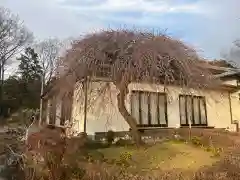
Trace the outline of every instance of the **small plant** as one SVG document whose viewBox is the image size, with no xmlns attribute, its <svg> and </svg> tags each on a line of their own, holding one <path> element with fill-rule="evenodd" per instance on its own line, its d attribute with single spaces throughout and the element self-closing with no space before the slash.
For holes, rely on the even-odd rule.
<svg viewBox="0 0 240 180">
<path fill-rule="evenodd" d="M 194 138 L 193 136 L 191 140 L 192 144 L 193 144 L 197 146 L 203 146 L 203 145 L 200 138 L 196 136 L 194 136 Z"/>
<path fill-rule="evenodd" d="M 71 167 L 70 165 L 66 166 L 65 165 L 64 171 L 65 169 L 66 175 L 67 177 L 64 178 L 82 179 L 86 173 L 86 170 L 82 168 L 78 167 L 78 164 L 71 164 Z"/>
<path fill-rule="evenodd" d="M 33 119 L 34 118 L 38 119 L 37 118 L 39 114 L 39 110 L 29 109 L 20 109 L 20 110 L 11 115 L 12 116 L 8 119 L 8 123 L 12 124 L 17 123 L 20 125 L 23 125 L 28 126 L 32 123 Z"/>
<path fill-rule="evenodd" d="M 112 145 L 113 142 L 115 137 L 115 133 L 111 130 L 109 130 L 106 135 L 106 137 L 108 145 Z"/>
<path fill-rule="evenodd" d="M 91 151 L 87 153 L 87 158 L 90 162 L 97 161 L 95 160 L 103 161 L 104 160 L 104 156 L 101 152 L 95 151 Z"/>
<path fill-rule="evenodd" d="M 206 151 L 211 152 L 212 152 L 214 158 L 215 157 L 219 157 L 223 151 L 223 149 L 222 148 L 209 146 L 209 147 L 206 148 Z"/>
<path fill-rule="evenodd" d="M 117 164 L 118 164 L 125 167 L 129 167 L 130 165 L 129 161 L 133 160 L 132 159 L 132 153 L 130 152 L 124 152 L 120 154 L 120 158 L 118 162 L 117 160 Z"/>
</svg>

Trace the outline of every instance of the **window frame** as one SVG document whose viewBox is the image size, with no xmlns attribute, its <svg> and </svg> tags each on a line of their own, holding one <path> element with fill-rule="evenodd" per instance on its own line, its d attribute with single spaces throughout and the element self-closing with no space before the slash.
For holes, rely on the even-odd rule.
<svg viewBox="0 0 240 180">
<path fill-rule="evenodd" d="M 206 100 L 205 96 L 201 96 L 191 95 L 180 94 L 179 97 L 179 110 L 180 122 L 180 126 L 183 127 L 189 126 L 188 114 L 187 107 L 187 98 L 190 97 L 191 99 L 191 115 L 193 119 L 192 122 L 191 126 L 197 127 L 200 126 L 208 126 L 207 108 L 206 104 Z M 198 100 L 198 104 L 199 120 L 200 124 L 195 124 L 194 111 L 194 99 L 197 98 Z M 180 99 L 183 97 L 184 99 L 185 108 L 184 110 L 185 112 L 186 124 L 182 124 L 181 107 L 181 103 Z M 201 110 L 200 100 L 204 101 L 203 102 L 203 103 L 205 114 L 206 123 L 202 123 Z"/>
<path fill-rule="evenodd" d="M 48 117 L 49 115 L 49 120 L 48 124 L 50 125 L 54 125 L 55 127 L 56 123 L 56 108 L 57 110 L 56 103 L 56 97 L 54 96 L 49 99 L 50 103 L 50 107 L 47 108 L 49 108 L 49 112 Z"/>
<path fill-rule="evenodd" d="M 167 106 L 167 94 L 163 92 L 157 92 L 147 91 L 137 90 L 133 90 L 131 91 L 130 100 L 130 108 L 131 116 L 133 113 L 133 93 L 138 93 L 138 97 L 139 117 L 139 122 L 141 122 L 137 124 L 137 127 L 141 128 L 142 127 L 168 127 L 168 123 Z M 148 96 L 148 124 L 142 124 L 143 120 L 142 121 L 141 108 L 141 95 L 142 93 L 149 94 L 157 94 L 157 106 L 158 120 L 158 124 L 152 124 L 151 112 L 150 105 L 151 98 L 152 97 Z M 165 124 L 161 124 L 160 117 L 160 106 L 159 102 L 160 96 L 163 96 L 164 98 L 164 114 L 166 123 Z"/>
</svg>

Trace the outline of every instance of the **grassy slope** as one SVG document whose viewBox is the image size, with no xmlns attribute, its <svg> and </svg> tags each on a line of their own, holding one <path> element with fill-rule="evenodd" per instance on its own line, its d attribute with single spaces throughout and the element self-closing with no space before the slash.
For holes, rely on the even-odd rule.
<svg viewBox="0 0 240 180">
<path fill-rule="evenodd" d="M 90 150 L 90 155 L 94 158 L 103 157 L 109 161 L 117 162 L 117 164 L 123 164 L 128 166 L 128 170 L 137 172 L 142 171 L 159 170 L 171 170 L 176 169 L 196 171 L 200 168 L 204 166 L 210 166 L 218 160 L 216 157 L 213 157 L 211 152 L 208 152 L 203 149 L 184 143 L 182 143 L 171 141 L 155 145 L 151 145 L 153 146 L 138 149 L 134 147 L 112 147 L 94 150 Z"/>
<path fill-rule="evenodd" d="M 162 172 L 170 172 L 171 176 L 171 180 L 179 178 L 172 178 L 172 174 L 180 172 L 186 172 L 187 176 L 189 172 L 197 172 L 200 178 L 194 180 L 204 179 L 205 180 L 225 179 L 230 180 L 236 179 L 236 177 L 240 177 L 240 165 L 239 161 L 240 157 L 240 135 L 237 133 L 230 133 L 210 130 L 206 131 L 202 130 L 193 134 L 194 136 L 199 137 L 202 143 L 208 147 L 210 144 L 216 147 L 220 147 L 224 149 L 220 157 L 212 157 L 213 153 L 205 151 L 203 148 L 194 146 L 189 144 L 185 144 L 181 142 L 171 141 L 139 149 L 132 147 L 116 147 L 93 149 L 78 148 L 78 152 L 71 152 L 72 162 L 77 160 L 77 164 L 80 168 L 89 166 L 89 163 L 84 162 L 83 155 L 85 150 L 96 160 L 97 158 L 101 162 L 107 159 L 107 168 L 103 168 L 106 164 L 104 163 L 90 163 L 90 170 L 93 164 L 97 170 L 102 169 L 107 169 L 108 172 L 113 165 L 113 163 L 117 165 L 117 169 L 120 170 L 118 162 L 124 159 L 126 159 L 128 166 L 125 170 L 133 173 L 140 174 L 139 171 L 150 172 L 151 175 L 156 172 L 158 178 L 160 175 L 165 180 L 170 179 L 162 176 Z M 8 143 L 5 139 L 0 136 L 0 138 L 4 143 Z M 66 159 L 70 158 L 69 154 L 68 154 Z M 72 147 L 70 146 L 66 148 L 72 149 Z M 114 170 L 114 175 L 118 175 Z M 82 143 L 81 139 L 78 143 Z M 175 170 L 176 167 L 179 171 Z M 13 141 L 13 138 L 9 139 Z M 74 142 L 75 145 L 78 142 Z M 122 158 L 126 156 L 128 158 Z M 184 175 L 184 180 L 186 179 Z"/>
</svg>

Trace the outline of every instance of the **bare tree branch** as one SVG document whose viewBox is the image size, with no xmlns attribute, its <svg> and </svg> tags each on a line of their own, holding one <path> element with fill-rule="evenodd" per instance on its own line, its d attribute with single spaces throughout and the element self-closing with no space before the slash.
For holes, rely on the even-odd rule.
<svg viewBox="0 0 240 180">
<path fill-rule="evenodd" d="M 34 46 L 35 51 L 38 55 L 41 65 L 43 69 L 44 83 L 45 85 L 49 83 L 53 76 L 60 56 L 65 51 L 66 47 L 65 48 L 66 42 L 64 41 L 60 41 L 59 39 L 55 38 L 51 38 L 38 42 L 36 42 Z"/>
<path fill-rule="evenodd" d="M 56 67 L 57 67 L 57 63 L 61 54 L 64 52 L 66 43 L 64 41 L 60 41 L 60 40 L 56 38 L 51 38 L 53 39 L 46 39 L 46 40 L 35 43 L 34 47 L 35 51 L 38 55 L 43 72 L 41 81 L 41 95 L 42 95 L 46 86 L 48 86 L 52 79 L 54 75 Z M 40 110 L 39 125 L 41 124 L 42 120 L 42 115 L 43 101 L 41 98 L 40 103 Z"/>
<path fill-rule="evenodd" d="M 33 37 L 31 33 L 29 33 L 29 32 L 23 24 L 18 18 L 18 17 L 14 15 L 8 10 L 2 7 L 0 7 L 0 59 L 2 63 L 3 64 L 4 64 L 14 55 L 23 49 L 27 43 L 30 43 Z"/>
<path fill-rule="evenodd" d="M 2 99 L 2 91 L 4 75 L 5 67 L 11 63 L 11 58 L 15 56 L 18 53 L 29 43 L 30 43 L 33 37 L 32 35 L 18 18 L 18 17 L 13 14 L 8 10 L 2 7 L 0 7 L 0 103 Z M 0 115 L 1 113 L 1 107 L 0 109 Z"/>
</svg>

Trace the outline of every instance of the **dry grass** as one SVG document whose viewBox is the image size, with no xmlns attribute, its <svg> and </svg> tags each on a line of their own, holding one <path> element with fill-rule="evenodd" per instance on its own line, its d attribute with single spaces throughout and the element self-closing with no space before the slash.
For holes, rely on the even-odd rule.
<svg viewBox="0 0 240 180">
<path fill-rule="evenodd" d="M 134 147 L 113 147 L 95 150 L 95 152 L 91 150 L 91 155 L 97 157 L 101 157 L 108 160 L 108 162 L 116 163 L 128 166 L 128 171 L 135 172 L 141 172 L 139 171 L 149 172 L 153 170 L 163 170 L 170 171 L 176 169 L 191 171 L 196 171 L 200 168 L 204 166 L 210 166 L 219 159 L 212 157 L 212 153 L 208 152 L 203 149 L 184 143 L 179 143 L 172 141 L 168 141 L 170 142 L 161 143 L 148 147 L 138 149 Z M 102 154 L 102 156 L 98 155 L 97 156 L 98 152 Z"/>
<path fill-rule="evenodd" d="M 56 148 L 60 150 L 63 145 L 66 147 L 65 151 L 58 155 L 63 156 L 61 161 L 49 161 L 46 156 L 41 161 L 41 154 L 37 157 L 31 157 L 32 153 L 27 153 L 28 159 L 33 161 L 28 161 L 28 167 L 32 168 L 30 174 L 36 173 L 31 180 L 39 180 L 41 176 L 46 179 L 55 180 L 49 174 L 51 170 L 61 174 L 61 180 L 69 179 L 94 180 L 98 180 L 103 179 L 107 180 L 120 179 L 150 179 L 148 176 L 152 179 L 177 180 L 183 179 L 196 180 L 214 180 L 212 179 L 232 180 L 239 179 L 240 175 L 240 160 L 239 135 L 237 134 L 226 133 L 211 131 L 198 131 L 193 133 L 193 135 L 199 137 L 201 142 L 206 147 L 210 144 L 224 148 L 224 150 L 219 157 L 212 157 L 213 152 L 207 152 L 206 149 L 200 146 L 195 146 L 181 142 L 175 141 L 171 141 L 150 146 L 144 147 L 138 149 L 132 146 L 119 147 L 99 148 L 91 151 L 82 145 L 83 140 L 80 138 L 68 139 L 66 143 L 61 144 L 56 142 L 55 147 L 49 146 L 52 150 Z M 52 151 L 52 155 L 57 155 L 59 151 Z M 87 161 L 89 156 L 96 161 Z M 47 163 L 51 163 L 55 165 L 53 170 L 52 165 Z M 73 146 L 75 146 L 78 145 L 74 150 Z M 58 141 L 59 137 L 54 140 Z M 209 141 L 209 137 L 211 137 L 211 141 Z"/>
</svg>

